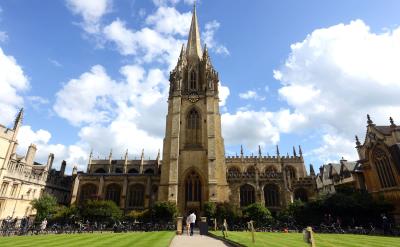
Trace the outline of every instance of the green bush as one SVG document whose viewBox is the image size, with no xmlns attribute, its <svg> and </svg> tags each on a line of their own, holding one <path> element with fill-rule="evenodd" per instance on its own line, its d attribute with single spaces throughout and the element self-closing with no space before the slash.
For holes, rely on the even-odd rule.
<svg viewBox="0 0 400 247">
<path fill-rule="evenodd" d="M 67 223 L 71 223 L 78 219 L 80 219 L 80 212 L 79 208 L 74 205 L 69 206 L 71 207 L 60 206 L 55 213 L 51 219 L 51 221 L 60 223 L 64 224 Z"/>
<path fill-rule="evenodd" d="M 240 208 L 230 203 L 225 202 L 223 203 L 218 203 L 216 209 L 216 217 L 218 221 L 222 223 L 225 218 L 229 224 L 233 224 L 236 223 L 240 221 L 242 217 L 242 212 Z"/>
<path fill-rule="evenodd" d="M 135 221 L 146 222 L 150 220 L 151 218 L 151 210 L 147 209 L 143 210 L 133 210 L 129 212 L 126 216 L 126 219 L 131 221 Z"/>
<path fill-rule="evenodd" d="M 82 206 L 80 210 L 82 218 L 86 220 L 101 222 L 107 222 L 109 223 L 118 220 L 120 220 L 122 216 L 122 212 L 118 206 L 113 201 L 101 200 L 87 200 Z"/>
<path fill-rule="evenodd" d="M 171 202 L 156 202 L 152 209 L 153 215 L 153 217 L 157 220 L 166 222 L 173 221 L 177 215 L 178 211 L 176 204 Z"/>
<path fill-rule="evenodd" d="M 249 205 L 243 209 L 243 216 L 246 221 L 248 221 L 252 220 L 259 226 L 270 223 L 272 223 L 273 219 L 269 210 L 263 205 L 258 203 L 254 203 L 254 204 Z"/>
<path fill-rule="evenodd" d="M 39 199 L 34 199 L 31 203 L 32 207 L 37 210 L 36 211 L 36 216 L 35 220 L 39 222 L 45 219 L 46 218 L 50 218 L 55 211 L 56 211 L 57 205 L 57 201 L 55 197 L 51 195 L 47 194 L 43 194 Z"/>
<path fill-rule="evenodd" d="M 212 202 L 205 202 L 203 206 L 203 210 L 204 210 L 205 217 L 209 218 L 207 219 L 215 218 L 217 210 L 217 206 L 216 203 Z"/>
</svg>

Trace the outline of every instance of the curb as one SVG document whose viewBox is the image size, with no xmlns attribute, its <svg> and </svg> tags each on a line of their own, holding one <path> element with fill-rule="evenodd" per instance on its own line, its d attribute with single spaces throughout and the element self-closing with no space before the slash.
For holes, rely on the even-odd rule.
<svg viewBox="0 0 400 247">
<path fill-rule="evenodd" d="M 244 245 L 241 244 L 228 239 L 215 235 L 209 232 L 208 233 L 207 235 L 215 239 L 217 239 L 222 241 L 228 245 L 228 246 L 235 247 L 246 247 L 248 246 Z"/>
</svg>

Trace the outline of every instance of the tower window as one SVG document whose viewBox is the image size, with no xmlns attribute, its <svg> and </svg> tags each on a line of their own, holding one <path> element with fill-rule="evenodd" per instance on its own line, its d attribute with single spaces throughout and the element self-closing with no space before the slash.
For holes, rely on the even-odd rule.
<svg viewBox="0 0 400 247">
<path fill-rule="evenodd" d="M 201 201 L 201 184 L 200 180 L 199 175 L 194 172 L 192 172 L 188 177 L 185 184 L 185 195 L 186 201 Z"/>
<path fill-rule="evenodd" d="M 193 69 L 190 73 L 189 88 L 190 92 L 191 91 L 197 90 L 197 75 L 195 71 Z"/>
<path fill-rule="evenodd" d="M 201 144 L 201 140 L 200 115 L 196 109 L 191 109 L 193 110 L 190 110 L 187 116 L 187 134 L 186 141 L 187 139 L 187 144 L 192 145 L 199 145 Z"/>
</svg>

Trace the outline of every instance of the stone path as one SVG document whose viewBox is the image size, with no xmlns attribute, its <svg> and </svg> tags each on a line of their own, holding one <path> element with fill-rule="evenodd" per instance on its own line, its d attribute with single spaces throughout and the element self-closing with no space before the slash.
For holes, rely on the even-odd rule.
<svg viewBox="0 0 400 247">
<path fill-rule="evenodd" d="M 185 234 L 181 235 L 176 235 L 172 241 L 170 247 L 221 247 L 225 247 L 230 246 L 221 241 L 204 235 L 199 235 L 198 233 L 191 236 L 189 236 Z"/>
</svg>

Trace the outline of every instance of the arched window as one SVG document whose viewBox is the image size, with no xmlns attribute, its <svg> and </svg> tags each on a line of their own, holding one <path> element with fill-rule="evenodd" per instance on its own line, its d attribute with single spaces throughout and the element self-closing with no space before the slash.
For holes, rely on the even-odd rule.
<svg viewBox="0 0 400 247">
<path fill-rule="evenodd" d="M 275 174 L 277 173 L 277 169 L 273 166 L 268 166 L 265 171 L 266 174 L 269 175 Z"/>
<path fill-rule="evenodd" d="M 396 186 L 396 179 L 395 179 L 389 158 L 384 151 L 380 148 L 375 148 L 373 152 L 373 161 L 375 165 L 382 188 L 385 188 L 392 187 Z"/>
<path fill-rule="evenodd" d="M 264 187 L 264 194 L 265 206 L 268 207 L 276 207 L 280 205 L 279 188 L 277 185 L 273 184 L 269 184 Z"/>
<path fill-rule="evenodd" d="M 93 199 L 97 197 L 97 186 L 93 184 L 89 183 L 90 184 L 85 184 L 81 187 L 80 200 L 82 202 L 84 202 L 86 200 Z"/>
<path fill-rule="evenodd" d="M 287 166 L 286 169 L 286 173 L 290 180 L 291 179 L 296 179 L 296 173 L 295 168 L 291 166 Z"/>
<path fill-rule="evenodd" d="M 199 175 L 195 172 L 194 171 L 190 173 L 186 180 L 185 185 L 185 198 L 187 202 L 191 202 L 196 201 L 194 202 L 201 201 L 201 184 Z"/>
<path fill-rule="evenodd" d="M 144 172 L 144 174 L 148 174 L 153 175 L 154 174 L 154 170 L 150 168 L 146 169 Z"/>
<path fill-rule="evenodd" d="M 254 187 L 248 184 L 245 184 L 240 187 L 240 206 L 242 207 L 247 206 L 251 204 L 255 203 L 255 192 Z"/>
<path fill-rule="evenodd" d="M 153 206 L 156 201 L 157 201 L 158 197 L 158 187 L 157 185 L 153 185 L 152 190 L 151 188 L 150 202 L 150 206 Z"/>
<path fill-rule="evenodd" d="M 95 170 L 95 173 L 106 173 L 105 169 L 101 168 L 99 168 Z"/>
<path fill-rule="evenodd" d="M 128 202 L 128 206 L 131 207 L 144 207 L 144 197 L 145 189 L 144 185 L 138 184 L 134 184 L 129 187 Z"/>
<path fill-rule="evenodd" d="M 308 194 L 306 190 L 307 189 L 301 188 L 299 188 L 294 191 L 294 196 L 295 200 L 299 200 L 303 202 L 307 202 L 308 200 Z"/>
<path fill-rule="evenodd" d="M 246 172 L 249 176 L 254 177 L 256 172 L 256 170 L 254 166 L 251 166 L 247 168 Z"/>
<path fill-rule="evenodd" d="M 201 125 L 200 115 L 197 110 L 193 108 L 189 112 L 187 116 L 187 144 L 196 146 L 201 145 L 201 128 L 200 123 Z"/>
<path fill-rule="evenodd" d="M 230 167 L 228 170 L 228 176 L 231 177 L 239 177 L 241 174 L 240 170 L 238 169 L 240 168 L 234 167 Z"/>
<path fill-rule="evenodd" d="M 106 193 L 106 200 L 110 200 L 115 202 L 118 207 L 120 202 L 121 187 L 117 184 L 111 184 L 107 186 Z"/>
<path fill-rule="evenodd" d="M 134 174 L 138 174 L 139 173 L 137 169 L 133 168 L 129 170 L 128 173 Z"/>
<path fill-rule="evenodd" d="M 116 168 L 115 171 L 115 173 L 123 173 L 123 172 L 121 168 Z"/>
<path fill-rule="evenodd" d="M 190 91 L 193 91 L 197 90 L 197 75 L 195 71 L 196 70 L 192 70 L 190 73 L 189 88 Z"/>
</svg>

